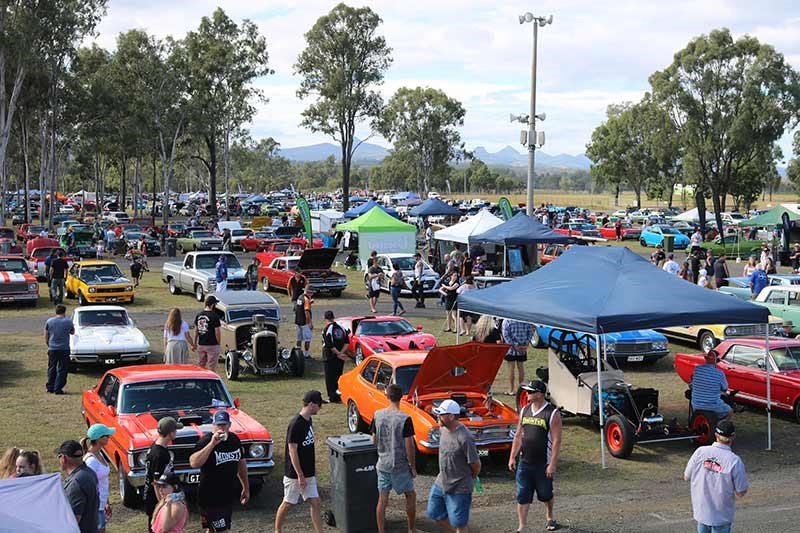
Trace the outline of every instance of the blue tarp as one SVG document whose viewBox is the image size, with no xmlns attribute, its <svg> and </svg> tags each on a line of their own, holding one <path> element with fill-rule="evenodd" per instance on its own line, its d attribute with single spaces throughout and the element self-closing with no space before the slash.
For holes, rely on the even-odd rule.
<svg viewBox="0 0 800 533">
<path fill-rule="evenodd" d="M 409 213 L 413 216 L 461 216 L 462 212 L 457 208 L 449 205 L 437 198 L 430 198 L 421 203 L 420 205 L 411 209 Z"/>
<path fill-rule="evenodd" d="M 699 287 L 664 271 L 628 249 L 620 247 L 576 246 L 566 251 L 562 256 L 534 272 L 509 282 L 481 290 L 466 292 L 458 296 L 458 306 L 460 310 L 594 334 L 675 326 L 707 324 L 747 324 L 766 323 L 770 314 L 767 308 L 715 291 Z"/>
<path fill-rule="evenodd" d="M 521 211 L 505 222 L 480 234 L 469 236 L 469 243 L 488 243 L 506 246 L 524 245 L 544 243 L 566 244 L 574 241 L 571 237 L 559 233 L 530 217 Z"/>
<path fill-rule="evenodd" d="M 399 218 L 398 213 L 394 209 L 385 207 L 374 200 L 369 200 L 369 201 L 356 207 L 352 208 L 345 213 L 345 217 L 350 218 L 356 218 L 368 212 L 374 207 L 378 207 L 395 218 Z"/>
</svg>

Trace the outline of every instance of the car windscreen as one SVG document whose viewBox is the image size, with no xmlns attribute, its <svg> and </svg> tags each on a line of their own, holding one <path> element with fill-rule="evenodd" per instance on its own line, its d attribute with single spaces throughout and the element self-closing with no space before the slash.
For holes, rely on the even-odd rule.
<svg viewBox="0 0 800 533">
<path fill-rule="evenodd" d="M 210 238 L 214 237 L 212 233 L 208 231 L 194 231 L 190 233 L 192 239 L 193 238 Z"/>
<path fill-rule="evenodd" d="M 368 320 L 360 322 L 355 333 L 358 335 L 375 336 L 398 335 L 413 333 L 417 331 L 408 321 L 401 319 L 399 320 L 379 321 Z"/>
<path fill-rule="evenodd" d="M 102 281 L 115 280 L 124 276 L 117 265 L 100 265 L 98 266 L 84 266 L 80 272 L 80 279 L 86 282 Z"/>
<path fill-rule="evenodd" d="M 800 347 L 781 347 L 783 348 L 772 349 L 770 352 L 777 366 L 779 371 L 791 371 L 800 370 Z"/>
<path fill-rule="evenodd" d="M 663 226 L 659 226 L 660 229 L 663 234 L 678 234 L 681 232 L 679 232 L 675 229 L 671 227 Z"/>
<path fill-rule="evenodd" d="M 16 273 L 21 273 L 28 272 L 27 265 L 23 259 L 9 258 L 0 258 L 0 271 Z"/>
<path fill-rule="evenodd" d="M 249 234 L 250 230 L 244 229 L 235 229 L 231 231 L 231 235 L 234 236 L 245 236 Z"/>
<path fill-rule="evenodd" d="M 30 226 L 25 230 L 29 233 L 40 233 L 45 229 L 44 226 Z"/>
<path fill-rule="evenodd" d="M 229 394 L 219 379 L 203 379 L 165 380 L 159 380 L 127 384 L 123 386 L 121 401 L 119 407 L 119 412 L 124 414 L 141 413 L 162 410 L 189 410 L 206 408 L 231 407 Z"/>
<path fill-rule="evenodd" d="M 253 308 L 238 308 L 232 309 L 227 312 L 227 321 L 230 322 L 248 319 L 251 319 L 253 315 L 260 314 L 264 315 L 269 320 L 277 320 L 279 317 L 279 310 L 274 308 L 251 307 Z"/>
<path fill-rule="evenodd" d="M 395 383 L 401 387 L 403 396 L 410 392 L 410 388 L 421 366 L 422 365 L 409 365 L 407 366 L 401 366 L 396 368 L 395 373 Z"/>
<path fill-rule="evenodd" d="M 196 257 L 196 269 L 214 269 L 219 258 L 219 255 L 211 254 L 201 255 Z M 224 254 L 226 265 L 229 269 L 236 268 L 242 268 L 237 258 L 232 254 Z"/>
<path fill-rule="evenodd" d="M 413 257 L 401 257 L 397 258 L 391 258 L 391 262 L 400 270 L 413 270 L 415 266 L 416 262 Z"/>
<path fill-rule="evenodd" d="M 81 310 L 78 314 L 78 325 L 87 327 L 96 326 L 128 326 L 128 318 L 127 313 L 123 310 Z"/>
<path fill-rule="evenodd" d="M 267 239 L 274 238 L 274 233 L 270 232 L 255 232 L 252 236 L 252 238 L 259 239 Z"/>
<path fill-rule="evenodd" d="M 31 253 L 32 257 L 45 257 L 45 258 L 50 255 L 52 250 L 60 250 L 60 248 L 39 248 L 35 250 L 34 250 L 32 254 Z"/>
<path fill-rule="evenodd" d="M 169 224 L 168 227 L 168 229 L 176 230 L 177 231 L 181 231 L 185 230 L 185 225 L 183 224 Z"/>
</svg>

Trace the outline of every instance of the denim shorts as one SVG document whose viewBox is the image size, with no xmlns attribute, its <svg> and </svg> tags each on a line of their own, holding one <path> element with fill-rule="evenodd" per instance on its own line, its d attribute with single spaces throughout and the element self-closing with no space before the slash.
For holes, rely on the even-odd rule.
<svg viewBox="0 0 800 533">
<path fill-rule="evenodd" d="M 296 325 L 297 329 L 297 341 L 304 341 L 309 342 L 313 340 L 312 332 L 311 328 L 307 325 L 299 326 L 301 325 Z"/>
<path fill-rule="evenodd" d="M 459 528 L 466 527 L 469 522 L 469 516 L 472 498 L 472 493 L 444 493 L 441 488 L 434 484 L 431 488 L 428 499 L 427 512 L 427 516 L 434 520 L 447 520 L 453 528 Z"/>
<path fill-rule="evenodd" d="M 517 488 L 517 502 L 523 505 L 532 504 L 534 493 L 540 502 L 545 502 L 550 501 L 553 497 L 553 480 L 546 475 L 547 464 L 531 464 L 521 461 L 518 464 L 516 476 Z"/>
<path fill-rule="evenodd" d="M 378 470 L 377 473 L 377 487 L 379 492 L 388 492 L 394 489 L 397 494 L 404 494 L 415 491 L 412 476 L 410 470 L 398 473 L 389 473 Z"/>
</svg>

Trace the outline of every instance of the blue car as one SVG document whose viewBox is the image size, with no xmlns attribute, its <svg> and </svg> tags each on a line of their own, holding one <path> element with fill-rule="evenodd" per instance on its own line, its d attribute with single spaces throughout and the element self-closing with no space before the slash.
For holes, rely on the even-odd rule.
<svg viewBox="0 0 800 533">
<path fill-rule="evenodd" d="M 608 360 L 617 365 L 624 363 L 653 363 L 669 354 L 668 341 L 665 336 L 651 329 L 611 333 L 602 335 L 602 342 L 606 347 L 606 352 Z M 558 332 L 556 339 L 560 338 L 561 330 L 556 329 L 545 326 L 535 326 L 531 345 L 535 347 L 543 347 L 549 345 L 552 332 Z M 595 349 L 594 337 L 590 335 L 590 348 Z"/>
<path fill-rule="evenodd" d="M 640 236 L 640 244 L 644 247 L 654 247 L 660 244 L 663 245 L 664 235 L 674 235 L 674 248 L 684 250 L 689 246 L 690 242 L 689 238 L 676 229 L 668 225 L 652 225 L 644 228 Z"/>
</svg>

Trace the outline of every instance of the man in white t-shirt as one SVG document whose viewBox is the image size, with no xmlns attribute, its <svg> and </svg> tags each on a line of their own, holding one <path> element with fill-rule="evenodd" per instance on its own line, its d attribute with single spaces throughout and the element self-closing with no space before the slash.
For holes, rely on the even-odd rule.
<svg viewBox="0 0 800 533">
<path fill-rule="evenodd" d="M 667 261 L 663 264 L 662 269 L 667 272 L 674 275 L 678 274 L 680 270 L 680 265 L 674 259 L 674 253 L 669 253 L 667 257 Z"/>
<path fill-rule="evenodd" d="M 694 233 L 691 235 L 690 239 L 692 250 L 693 252 L 699 250 L 703 242 L 703 236 L 699 228 L 696 228 Z"/>
</svg>

